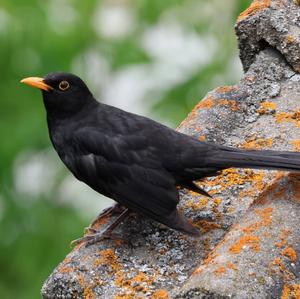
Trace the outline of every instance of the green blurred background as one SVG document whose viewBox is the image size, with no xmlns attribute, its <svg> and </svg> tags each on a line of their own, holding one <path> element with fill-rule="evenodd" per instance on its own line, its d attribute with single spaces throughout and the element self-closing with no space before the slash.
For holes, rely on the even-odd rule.
<svg viewBox="0 0 300 299">
<path fill-rule="evenodd" d="M 40 289 L 45 279 L 70 250 L 69 242 L 82 234 L 84 228 L 108 202 L 69 175 L 56 156 L 50 145 L 40 92 L 18 83 L 23 77 L 40 76 L 52 71 L 67 71 L 76 73 L 86 81 L 98 99 L 130 111 L 146 115 L 175 127 L 211 88 L 221 85 L 227 85 L 237 82 L 242 72 L 238 56 L 234 28 L 235 18 L 250 4 L 251 0 L 91 0 L 87 1 L 73 0 L 0 0 L 0 127 L 1 140 L 0 153 L 0 174 L 1 178 L 0 201 L 0 298 L 40 298 Z"/>
</svg>

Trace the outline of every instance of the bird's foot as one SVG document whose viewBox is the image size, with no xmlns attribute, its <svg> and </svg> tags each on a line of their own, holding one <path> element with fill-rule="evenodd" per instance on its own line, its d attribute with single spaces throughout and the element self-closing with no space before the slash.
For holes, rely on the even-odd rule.
<svg viewBox="0 0 300 299">
<path fill-rule="evenodd" d="M 121 238 L 121 237 L 115 234 L 112 234 L 112 232 L 101 231 L 93 230 L 93 232 L 94 233 L 88 234 L 80 238 L 76 239 L 71 242 L 71 247 L 84 243 L 86 247 L 94 244 L 106 239 L 115 240 L 120 240 Z"/>
<path fill-rule="evenodd" d="M 89 227 L 85 228 L 86 233 L 87 232 L 92 231 L 93 233 L 93 226 L 100 222 L 103 219 L 108 216 L 111 216 L 117 214 L 121 214 L 126 208 L 122 206 L 118 203 L 115 204 L 103 210 L 96 218 L 91 224 Z"/>
<path fill-rule="evenodd" d="M 108 227 L 103 230 L 99 231 L 95 229 L 90 227 L 86 228 L 86 231 L 90 232 L 89 233 L 83 237 L 75 240 L 71 242 L 71 246 L 77 245 L 81 243 L 85 243 L 86 246 L 88 246 L 96 243 L 105 239 L 114 239 L 112 240 L 120 239 L 120 237 L 119 237 L 114 234 L 113 235 L 113 230 L 126 218 L 129 213 L 129 209 L 125 209 Z"/>
</svg>

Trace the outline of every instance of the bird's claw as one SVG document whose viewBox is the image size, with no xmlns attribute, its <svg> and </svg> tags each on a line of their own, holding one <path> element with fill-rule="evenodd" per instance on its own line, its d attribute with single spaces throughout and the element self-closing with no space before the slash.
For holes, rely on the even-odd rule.
<svg viewBox="0 0 300 299">
<path fill-rule="evenodd" d="M 87 246 L 94 244 L 104 239 L 111 239 L 116 240 L 116 239 L 120 240 L 120 238 L 114 234 L 113 235 L 113 230 L 126 218 L 129 213 L 129 209 L 125 209 L 118 217 L 118 218 L 113 221 L 108 227 L 103 230 L 100 231 L 93 228 L 91 226 L 86 228 L 85 230 L 87 234 L 81 238 L 75 240 L 71 242 L 71 246 L 76 245 L 83 243 Z"/>
<path fill-rule="evenodd" d="M 115 240 L 119 240 L 121 239 L 119 235 L 108 232 L 102 231 L 100 232 L 94 229 L 91 230 L 96 232 L 95 233 L 89 234 L 86 235 L 80 238 L 73 240 L 70 244 L 71 247 L 75 246 L 79 244 L 85 243 L 85 245 L 86 247 L 94 244 L 100 241 L 107 239 Z"/>
<path fill-rule="evenodd" d="M 103 232 L 97 232 L 96 230 L 96 233 L 86 235 L 80 238 L 76 239 L 71 242 L 71 246 L 75 246 L 82 243 L 85 243 L 86 246 L 91 245 L 98 242 L 99 241 L 104 239 L 108 239 L 109 237 L 108 235 L 101 233 Z M 92 242 L 91 244 L 89 243 Z"/>
</svg>

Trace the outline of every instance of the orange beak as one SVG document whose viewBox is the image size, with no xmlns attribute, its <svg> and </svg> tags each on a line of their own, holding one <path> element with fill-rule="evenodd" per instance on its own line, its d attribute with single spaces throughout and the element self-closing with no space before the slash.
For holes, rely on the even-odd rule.
<svg viewBox="0 0 300 299">
<path fill-rule="evenodd" d="M 53 87 L 50 86 L 45 83 L 43 78 L 35 77 L 28 77 L 30 78 L 25 78 L 20 81 L 22 83 L 29 85 L 29 86 L 41 89 L 47 91 L 53 90 Z"/>
</svg>

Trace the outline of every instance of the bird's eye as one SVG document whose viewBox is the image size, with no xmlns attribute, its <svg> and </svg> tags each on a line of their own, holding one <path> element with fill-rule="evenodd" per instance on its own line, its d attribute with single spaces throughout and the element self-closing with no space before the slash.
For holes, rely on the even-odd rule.
<svg viewBox="0 0 300 299">
<path fill-rule="evenodd" d="M 62 81 L 61 83 L 60 81 L 59 88 L 59 89 L 63 91 L 67 90 L 70 86 L 68 82 L 66 81 Z"/>
</svg>

